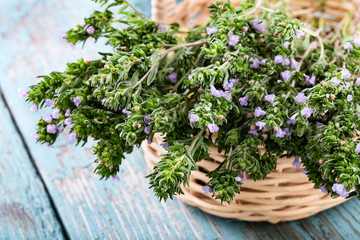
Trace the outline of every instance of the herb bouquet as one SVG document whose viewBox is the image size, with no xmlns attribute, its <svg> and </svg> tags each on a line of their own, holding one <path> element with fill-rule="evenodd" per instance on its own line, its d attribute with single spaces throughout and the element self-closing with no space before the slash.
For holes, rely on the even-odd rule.
<svg viewBox="0 0 360 240">
<path fill-rule="evenodd" d="M 101 58 L 93 61 L 83 60 L 69 64 L 64 72 L 52 72 L 30 90 L 22 93 L 32 104 L 32 110 L 47 106 L 55 110 L 39 119 L 37 132 L 32 135 L 36 141 L 51 146 L 66 126 L 70 129 L 69 140 L 85 144 L 90 136 L 96 140 L 93 153 L 97 156 L 95 173 L 106 179 L 117 174 L 126 154 L 145 141 L 145 152 L 147 159 L 156 156 L 154 172 L 148 175 L 150 186 L 161 201 L 186 192 L 190 203 L 218 215 L 256 221 L 263 220 L 274 222 L 308 216 L 344 200 L 334 201 L 324 194 L 308 188 L 314 187 L 333 197 L 348 198 L 358 195 L 357 189 L 360 185 L 360 145 L 357 131 L 360 127 L 360 67 L 360 39 L 352 38 L 353 24 L 350 17 L 342 28 L 329 31 L 319 24 L 316 29 L 307 27 L 298 20 L 290 18 L 282 11 L 268 8 L 250 1 L 234 8 L 230 2 L 210 4 L 211 20 L 205 24 L 184 30 L 177 24 L 158 24 L 146 18 L 125 0 L 96 0 L 105 6 L 105 11 L 95 11 L 85 22 L 64 33 L 63 37 L 72 45 L 89 39 L 107 38 L 107 44 L 113 47 L 113 53 L 101 53 Z M 245 179 L 262 180 L 276 170 L 277 164 L 282 169 L 295 165 L 285 174 L 259 182 L 264 183 L 248 192 Z M 187 188 L 191 173 L 199 167 L 207 175 L 196 172 L 197 180 Z M 297 180 L 300 174 L 306 175 L 312 183 Z M 262 194 L 284 188 L 280 194 Z M 201 165 L 202 159 L 210 158 L 207 165 Z M 304 174 L 297 170 L 302 164 L 304 168 Z M 117 23 L 125 24 L 126 28 L 118 28 Z M 225 200 L 231 206 L 221 205 Z M 199 187 L 205 192 L 199 194 Z"/>
</svg>

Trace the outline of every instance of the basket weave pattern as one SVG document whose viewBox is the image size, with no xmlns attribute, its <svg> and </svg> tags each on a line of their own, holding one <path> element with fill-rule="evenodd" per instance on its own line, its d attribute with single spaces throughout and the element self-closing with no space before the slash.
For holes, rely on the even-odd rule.
<svg viewBox="0 0 360 240">
<path fill-rule="evenodd" d="M 265 180 L 255 181 L 249 179 L 241 187 L 241 193 L 237 194 L 231 205 L 225 204 L 221 205 L 219 201 L 212 198 L 210 193 L 206 195 L 201 188 L 210 180 L 205 175 L 210 171 L 214 170 L 226 157 L 214 147 L 210 147 L 210 157 L 197 163 L 199 170 L 193 171 L 190 177 L 190 183 L 188 187 L 183 187 L 184 195 L 178 195 L 177 198 L 204 211 L 217 216 L 249 221 L 267 221 L 273 223 L 302 219 L 347 201 L 342 198 L 332 199 L 329 194 L 324 194 L 319 190 L 315 190 L 306 175 L 302 173 L 303 168 L 292 167 L 293 158 L 278 158 L 276 170 L 267 176 Z M 360 0 L 347 1 L 341 0 L 327 0 L 326 5 L 320 6 L 321 0 L 290 0 L 286 3 L 293 16 L 305 22 L 311 22 L 313 18 L 318 18 L 326 24 L 323 25 L 337 26 L 348 13 L 353 14 L 354 24 L 360 21 Z M 166 23 L 176 22 L 184 26 L 192 26 L 201 24 L 209 20 L 209 11 L 207 6 L 215 0 L 185 0 L 177 5 L 175 0 L 152 0 L 152 17 L 154 21 Z M 166 152 L 160 145 L 163 139 L 160 135 L 156 134 L 151 145 L 146 142 L 142 144 L 145 160 L 151 170 L 160 159 L 159 155 Z M 274 9 L 284 1 L 270 1 Z M 242 0 L 232 0 L 233 5 L 237 6 Z"/>
<path fill-rule="evenodd" d="M 237 195 L 230 205 L 226 204 L 221 205 L 219 200 L 215 200 L 210 194 L 205 195 L 201 188 L 210 180 L 205 176 L 208 172 L 213 170 L 225 159 L 224 155 L 218 152 L 216 147 L 210 147 L 210 157 L 197 163 L 199 170 L 191 172 L 189 187 L 183 187 L 184 195 L 178 195 L 177 198 L 204 211 L 217 216 L 249 221 L 266 221 L 274 223 L 299 219 L 307 217 L 346 201 L 342 198 L 332 199 L 329 195 L 313 188 L 313 183 L 309 182 L 307 176 L 302 173 L 303 168 L 297 168 L 292 166 L 293 158 L 279 158 L 277 161 L 277 169 L 267 176 L 265 180 L 254 181 L 248 178 L 241 187 L 241 193 Z M 154 166 L 160 159 L 159 155 L 166 152 L 160 145 L 164 139 L 157 133 L 153 139 L 153 143 L 149 145 L 147 142 L 143 142 L 142 147 L 145 159 L 149 168 L 153 169 Z"/>
</svg>

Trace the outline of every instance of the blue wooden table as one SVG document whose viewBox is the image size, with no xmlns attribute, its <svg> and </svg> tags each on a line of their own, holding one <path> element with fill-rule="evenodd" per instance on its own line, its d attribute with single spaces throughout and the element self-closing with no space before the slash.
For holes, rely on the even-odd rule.
<svg viewBox="0 0 360 240">
<path fill-rule="evenodd" d="M 31 133 L 35 131 L 35 123 L 44 112 L 37 114 L 29 111 L 30 106 L 17 96 L 17 89 L 36 83 L 35 76 L 48 73 L 53 70 L 63 70 L 66 62 L 73 61 L 79 58 L 94 59 L 98 56 L 95 49 L 107 50 L 101 43 L 88 42 L 86 51 L 78 47 L 73 52 L 63 40 L 59 38 L 59 31 L 71 28 L 95 9 L 95 4 L 88 0 L 15 0 L 11 1 L 0 1 L 0 131 L 0 239 L 165 239 L 360 239 L 360 201 L 353 199 L 338 207 L 321 213 L 307 219 L 274 225 L 267 223 L 251 223 L 218 218 L 204 213 L 177 200 L 165 202 L 159 202 L 148 188 L 148 180 L 143 177 L 150 172 L 144 162 L 141 149 L 128 156 L 122 167 L 119 181 L 101 181 L 93 173 L 91 142 L 84 148 L 76 147 L 62 136 L 53 149 L 46 149 L 43 145 L 35 144 L 31 138 Z M 150 0 L 131 1 L 144 13 L 150 15 Z"/>
</svg>

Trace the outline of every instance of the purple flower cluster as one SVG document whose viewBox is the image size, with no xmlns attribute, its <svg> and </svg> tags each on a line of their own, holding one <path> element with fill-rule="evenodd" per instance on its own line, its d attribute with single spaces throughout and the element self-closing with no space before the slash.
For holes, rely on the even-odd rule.
<svg viewBox="0 0 360 240">
<path fill-rule="evenodd" d="M 19 87 L 18 92 L 19 97 L 28 97 L 29 95 L 24 89 L 20 88 Z"/>
<path fill-rule="evenodd" d="M 287 121 L 287 124 L 290 125 L 295 125 L 296 123 L 296 116 L 299 114 L 297 113 L 290 117 L 290 120 Z"/>
<path fill-rule="evenodd" d="M 351 78 L 351 72 L 349 70 L 345 69 L 344 68 L 341 72 L 341 78 L 344 79 Z"/>
<path fill-rule="evenodd" d="M 254 29 L 258 31 L 259 32 L 264 32 L 266 30 L 267 24 L 265 23 L 260 23 L 259 19 L 255 19 L 250 22 Z"/>
<path fill-rule="evenodd" d="M 72 133 L 68 135 L 68 137 L 71 142 L 75 142 L 76 140 L 76 133 Z"/>
<path fill-rule="evenodd" d="M 158 24 L 157 27 L 158 30 L 160 30 L 158 31 L 162 33 L 163 32 L 167 29 L 166 28 L 163 24 Z"/>
<path fill-rule="evenodd" d="M 307 96 L 303 93 L 301 91 L 300 94 L 299 92 L 295 98 L 296 101 L 300 104 L 306 103 L 304 102 L 307 100 Z"/>
<path fill-rule="evenodd" d="M 360 153 L 360 144 L 359 142 L 356 146 L 355 152 L 358 153 Z"/>
<path fill-rule="evenodd" d="M 292 164 L 292 165 L 298 168 L 300 167 L 302 163 L 301 162 L 299 157 L 298 156 L 296 157 L 295 158 Z"/>
<path fill-rule="evenodd" d="M 337 77 L 333 77 L 330 81 L 333 86 L 338 86 L 340 84 L 341 80 L 340 81 Z"/>
<path fill-rule="evenodd" d="M 90 35 L 94 34 L 95 30 L 96 29 L 92 26 L 89 26 L 86 30 L 86 32 Z"/>
<path fill-rule="evenodd" d="M 274 103 L 274 100 L 276 96 L 274 95 L 276 94 L 270 94 L 265 96 L 265 100 L 271 103 Z"/>
<path fill-rule="evenodd" d="M 211 133 L 218 132 L 219 131 L 219 127 L 215 124 L 208 124 L 208 128 Z"/>
<path fill-rule="evenodd" d="M 309 118 L 313 112 L 313 109 L 312 109 L 308 107 L 304 107 L 301 111 L 302 116 L 306 117 L 304 118 Z"/>
<path fill-rule="evenodd" d="M 285 42 L 284 42 L 283 46 L 285 47 L 289 47 L 290 43 L 291 42 L 287 41 Z"/>
<path fill-rule="evenodd" d="M 249 105 L 248 104 L 248 100 L 249 98 L 250 97 L 247 96 L 239 98 L 240 105 L 245 106 Z"/>
<path fill-rule="evenodd" d="M 74 97 L 73 100 L 74 105 L 77 107 L 79 106 L 80 101 L 80 97 Z"/>
<path fill-rule="evenodd" d="M 320 189 L 324 194 L 327 194 L 328 193 L 326 187 L 325 186 L 321 186 Z"/>
<path fill-rule="evenodd" d="M 258 136 L 258 133 L 256 129 L 253 129 L 248 132 L 248 133 L 254 136 Z"/>
<path fill-rule="evenodd" d="M 284 81 L 287 82 L 289 79 L 291 75 L 291 72 L 288 70 L 281 72 L 280 74 Z"/>
<path fill-rule="evenodd" d="M 295 30 L 295 34 L 297 38 L 298 39 L 299 39 L 306 34 L 301 30 Z"/>
<path fill-rule="evenodd" d="M 230 91 L 234 91 L 233 90 L 234 83 L 235 85 L 238 81 L 239 83 L 239 79 L 235 79 L 234 78 L 230 79 L 231 80 L 225 82 L 224 87 L 223 85 L 224 90 Z"/>
<path fill-rule="evenodd" d="M 314 86 L 315 84 L 315 80 L 316 80 L 315 76 L 310 76 L 312 77 L 305 75 L 306 83 L 307 85 L 311 85 Z"/>
<path fill-rule="evenodd" d="M 231 35 L 229 38 L 229 40 L 228 44 L 231 46 L 235 46 L 236 42 L 237 44 L 239 40 L 239 36 L 235 35 Z"/>
<path fill-rule="evenodd" d="M 52 119 L 52 117 L 50 113 L 46 113 L 42 118 L 45 122 L 50 123 L 51 123 Z"/>
<path fill-rule="evenodd" d="M 57 126 L 54 124 L 51 124 L 47 125 L 47 132 L 51 134 L 56 134 L 57 132 Z"/>
<path fill-rule="evenodd" d="M 255 110 L 254 115 L 255 117 L 259 117 L 264 115 L 267 113 L 264 111 L 259 107 L 258 106 Z"/>
<path fill-rule="evenodd" d="M 169 76 L 168 74 L 168 78 L 172 83 L 176 83 L 177 81 L 177 74 L 178 73 L 175 72 L 171 73 Z"/>
<path fill-rule="evenodd" d="M 208 27 L 206 29 L 207 34 L 210 35 L 217 32 L 217 29 L 216 28 Z"/>
<path fill-rule="evenodd" d="M 168 150 L 169 143 L 167 142 L 163 142 L 165 143 L 161 143 L 160 146 L 163 147 L 164 150 Z"/>
<path fill-rule="evenodd" d="M 212 189 L 208 186 L 203 186 L 202 189 L 206 195 L 207 194 L 208 194 L 212 192 Z"/>
<path fill-rule="evenodd" d="M 345 188 L 343 184 L 341 184 L 335 183 L 332 187 L 333 192 L 335 192 L 341 196 L 339 197 L 341 197 L 345 198 L 349 196 L 349 195 Z"/>
<path fill-rule="evenodd" d="M 262 129 L 266 130 L 266 123 L 265 122 L 257 121 L 255 125 L 259 127 L 259 130 L 263 130 Z"/>
<path fill-rule="evenodd" d="M 223 97 L 228 100 L 232 99 L 231 98 L 231 93 L 227 91 L 218 90 L 213 86 L 211 86 L 211 94 L 216 97 Z"/>
<path fill-rule="evenodd" d="M 192 123 L 192 124 L 198 121 L 199 121 L 199 116 L 196 114 L 194 114 L 190 113 L 189 115 L 190 123 Z"/>
<path fill-rule="evenodd" d="M 124 109 L 122 109 L 122 113 L 124 113 L 128 115 L 130 115 L 132 112 L 128 110 Z"/>
<path fill-rule="evenodd" d="M 30 110 L 36 113 L 38 113 L 38 109 L 36 105 L 37 104 L 32 104 L 32 107 L 31 105 Z"/>
</svg>

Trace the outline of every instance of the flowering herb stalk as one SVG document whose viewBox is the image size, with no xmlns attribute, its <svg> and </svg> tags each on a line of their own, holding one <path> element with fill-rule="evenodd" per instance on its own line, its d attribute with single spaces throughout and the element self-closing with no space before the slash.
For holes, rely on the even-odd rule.
<svg viewBox="0 0 360 240">
<path fill-rule="evenodd" d="M 276 157 L 296 157 L 293 166 L 305 166 L 304 172 L 315 185 L 325 193 L 330 192 L 332 196 L 351 197 L 358 194 L 357 190 L 360 185 L 360 173 L 359 162 L 360 144 L 357 139 L 360 126 L 360 80 L 359 75 L 360 39 L 353 39 L 341 32 L 333 36 L 325 36 L 322 30 L 307 29 L 296 19 L 290 18 L 280 10 L 271 10 L 250 2 L 233 9 L 230 2 L 211 4 L 211 20 L 206 24 L 189 29 L 184 35 L 178 24 L 162 25 L 151 21 L 136 11 L 126 11 L 131 5 L 123 0 L 97 0 L 105 7 L 105 11 L 96 11 L 81 24 L 61 35 L 71 44 L 83 43 L 89 38 L 104 38 L 113 49 L 112 53 L 101 53 L 101 59 L 91 61 L 82 59 L 67 65 L 65 72 L 52 72 L 29 90 L 20 92 L 32 105 L 31 109 L 36 112 L 39 108 L 48 107 L 54 110 L 39 119 L 37 132 L 32 135 L 35 141 L 51 146 L 66 126 L 70 129 L 69 140 L 78 143 L 86 143 L 90 136 L 97 141 L 94 150 L 97 165 L 95 172 L 106 179 L 117 174 L 126 153 L 130 153 L 144 141 L 151 142 L 155 133 L 166 134 L 165 141 L 162 145 L 167 151 L 149 176 L 150 186 L 158 197 L 165 200 L 182 193 L 181 186 L 188 184 L 191 171 L 198 169 L 195 163 L 209 156 L 209 146 L 217 145 L 219 152 L 224 150 L 228 157 L 218 168 L 208 174 L 210 180 L 203 188 L 205 192 L 220 200 L 230 202 L 248 176 L 255 180 L 263 179 L 276 168 Z M 112 12 L 114 6 L 121 7 L 117 15 Z M 126 28 L 117 28 L 115 23 L 124 23 Z M 260 151 L 258 146 L 264 146 L 266 151 Z"/>
</svg>

